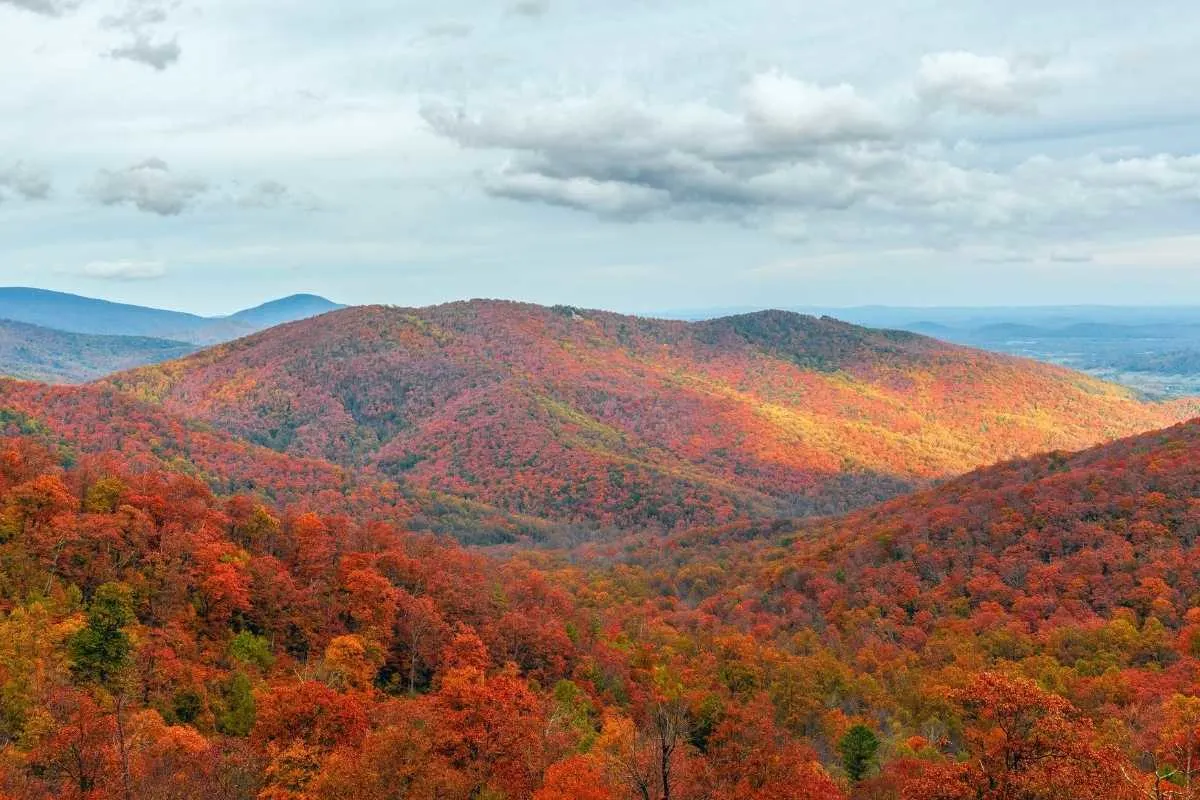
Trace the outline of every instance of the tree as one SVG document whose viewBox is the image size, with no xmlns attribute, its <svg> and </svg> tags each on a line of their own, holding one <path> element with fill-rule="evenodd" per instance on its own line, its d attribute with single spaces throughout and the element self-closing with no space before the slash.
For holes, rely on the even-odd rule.
<svg viewBox="0 0 1200 800">
<path fill-rule="evenodd" d="M 842 737 L 838 743 L 838 749 L 846 775 L 855 783 L 860 782 L 874 766 L 880 743 L 874 732 L 866 726 L 859 724 L 851 727 Z"/>
<path fill-rule="evenodd" d="M 533 800 L 617 800 L 618 795 L 611 786 L 602 766 L 593 757 L 577 755 L 550 766 L 543 781 L 543 786 L 533 796 Z"/>
<path fill-rule="evenodd" d="M 72 673 L 80 683 L 93 683 L 112 689 L 131 662 L 132 643 L 124 629 L 134 621 L 131 591 L 127 585 L 107 582 L 98 588 L 87 612 L 87 624 L 70 640 L 69 649 Z"/>
<path fill-rule="evenodd" d="M 378 670 L 380 657 L 378 649 L 357 635 L 345 635 L 334 638 L 326 648 L 322 665 L 322 669 L 326 682 L 334 688 L 345 691 L 363 691 L 369 688 Z"/>
<path fill-rule="evenodd" d="M 683 762 L 686 758 L 687 724 L 686 710 L 679 700 L 659 699 L 649 711 L 649 721 L 639 728 L 631 719 L 612 713 L 606 715 L 595 749 L 605 762 L 611 775 L 632 794 L 642 800 L 671 800 L 675 797 Z"/>
<path fill-rule="evenodd" d="M 987 672 L 978 674 L 968 686 L 951 694 L 962 710 L 969 758 L 964 763 L 927 765 L 905 781 L 900 795 L 906 800 L 1094 800 L 1103 796 L 1107 800 L 1124 800 L 1135 795 L 1124 777 L 1128 764 L 1120 753 L 1099 743 L 1090 723 L 1083 719 L 1065 698 L 1043 691 L 1033 681 Z"/>
<path fill-rule="evenodd" d="M 224 708 L 217 716 L 217 729 L 229 736 L 248 737 L 254 726 L 256 710 L 251 681 L 244 672 L 238 671 L 231 678 L 225 691 Z"/>
<path fill-rule="evenodd" d="M 1200 734 L 1200 698 L 1176 694 L 1165 702 L 1162 707 L 1163 722 L 1156 751 L 1156 768 L 1151 789 L 1147 794 L 1153 800 L 1163 800 L 1168 797 L 1180 800 L 1194 800 L 1200 793 Z"/>
</svg>

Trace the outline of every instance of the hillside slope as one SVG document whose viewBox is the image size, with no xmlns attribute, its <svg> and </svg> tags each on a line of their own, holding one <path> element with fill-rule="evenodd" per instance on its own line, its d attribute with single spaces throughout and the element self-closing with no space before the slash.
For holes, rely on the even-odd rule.
<svg viewBox="0 0 1200 800">
<path fill-rule="evenodd" d="M 205 317 L 186 313 L 113 302 L 47 290 L 19 287 L 0 287 L 0 318 L 67 332 L 100 335 L 151 337 L 204 345 L 228 341 L 279 323 L 303 319 L 342 307 L 327 300 L 310 295 L 299 295 L 279 300 L 227 317 Z"/>
<path fill-rule="evenodd" d="M 838 518 L 758 525 L 747 523 L 589 546 L 573 554 L 574 563 L 592 565 L 586 585 L 604 596 L 611 615 L 628 620 L 627 627 L 670 625 L 662 639 L 684 638 L 688 647 L 716 646 L 715 669 L 742 692 L 767 694 L 788 726 L 822 752 L 833 753 L 851 720 L 863 721 L 884 740 L 878 772 L 851 792 L 853 798 L 999 798 L 1187 797 L 1175 788 L 1191 774 L 1200 714 L 1200 424 L 1199 420 L 1072 454 L 1050 453 L 986 468 L 920 492 Z M 1005 758 L 1016 751 L 1038 754 L 1033 757 Z"/>
<path fill-rule="evenodd" d="M 64 332 L 24 323 L 0 320 L 0 374 L 11 377 L 55 383 L 84 383 L 123 370 L 176 358 L 192 353 L 197 348 L 183 342 L 142 337 L 90 335 Z"/>
<path fill-rule="evenodd" d="M 166 469 L 183 472 L 203 481 L 216 492 L 256 494 L 272 502 L 333 513 L 381 517 L 416 530 L 429 530 L 454 536 L 468 543 L 490 544 L 551 535 L 552 528 L 538 520 L 515 517 L 486 505 L 401 484 L 387 478 L 355 472 L 323 460 L 279 453 L 142 402 L 105 387 L 69 387 L 0 379 L 0 435 L 34 436 L 72 461 L 100 455 L 120 461 L 123 469 Z"/>
<path fill-rule="evenodd" d="M 1126 390 L 1054 367 L 952 346 L 912 334 L 872 330 L 785 312 L 766 312 L 699 323 L 658 321 L 569 308 L 475 301 L 422 309 L 356 308 L 277 328 L 185 359 L 116 376 L 108 384 L 280 451 L 378 470 L 418 485 L 542 517 L 635 526 L 716 523 L 746 516 L 822 513 L 848 509 L 997 460 L 1054 448 L 1075 448 L 1176 422 L 1192 413 L 1190 406 L 1142 403 Z"/>
</svg>

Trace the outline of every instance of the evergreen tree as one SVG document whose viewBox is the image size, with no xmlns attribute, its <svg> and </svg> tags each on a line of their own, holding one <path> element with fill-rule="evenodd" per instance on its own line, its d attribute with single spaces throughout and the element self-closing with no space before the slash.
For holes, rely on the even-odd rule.
<svg viewBox="0 0 1200 800">
<path fill-rule="evenodd" d="M 225 693 L 225 709 L 217 716 L 217 729 L 226 735 L 244 737 L 248 736 L 255 722 L 256 710 L 251 680 L 244 672 L 238 671 L 230 680 Z"/>
<path fill-rule="evenodd" d="M 843 767 L 847 775 L 852 781 L 857 783 L 863 779 L 874 764 L 880 743 L 874 732 L 869 728 L 860 724 L 850 728 L 838 743 L 838 750 L 842 758 Z"/>
<path fill-rule="evenodd" d="M 132 642 L 124 629 L 134 621 L 131 591 L 127 585 L 116 583 L 105 583 L 98 588 L 87 612 L 87 625 L 72 637 L 69 644 L 69 651 L 72 674 L 79 683 L 100 685 L 111 690 L 131 661 Z"/>
</svg>

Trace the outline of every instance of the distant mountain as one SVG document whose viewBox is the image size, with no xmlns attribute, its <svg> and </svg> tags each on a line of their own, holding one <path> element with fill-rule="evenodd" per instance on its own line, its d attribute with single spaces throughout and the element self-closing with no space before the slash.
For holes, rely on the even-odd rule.
<svg viewBox="0 0 1200 800">
<path fill-rule="evenodd" d="M 244 323 L 260 329 L 321 315 L 345 307 L 319 296 L 308 294 L 297 294 L 233 314 L 228 319 L 233 322 Z"/>
<path fill-rule="evenodd" d="M 95 335 L 64 332 L 24 323 L 0 320 L 0 375 L 50 383 L 83 383 L 120 371 L 184 356 L 195 351 L 196 347 L 182 342 L 144 337 Z"/>
<path fill-rule="evenodd" d="M 111 302 L 69 294 L 38 289 L 12 287 L 0 289 L 0 318 L 68 332 L 103 335 L 145 336 L 176 339 L 198 342 L 205 338 L 199 333 L 212 322 L 197 315 Z"/>
<path fill-rule="evenodd" d="M 827 513 L 857 506 L 997 460 L 1057 448 L 1075 448 L 1176 422 L 1195 412 L 1195 404 L 1145 404 L 1129 391 L 1059 367 L 957 347 L 910 333 L 865 329 L 834 320 L 773 311 L 693 323 L 645 319 L 566 307 L 549 308 L 508 302 L 475 301 L 422 309 L 359 307 L 274 329 L 182 359 L 113 377 L 110 385 L 282 452 L 390 474 L 418 486 L 545 518 L 635 527 L 703 524 L 750 516 Z"/>
<path fill-rule="evenodd" d="M 0 289 L 0 318 L 67 332 L 102 335 L 139 336 L 174 340 L 203 345 L 229 341 L 273 325 L 309 317 L 340 307 L 328 301 L 309 295 L 299 295 L 271 303 L 227 317 L 209 317 L 107 301 L 40 289 L 10 287 Z"/>
</svg>

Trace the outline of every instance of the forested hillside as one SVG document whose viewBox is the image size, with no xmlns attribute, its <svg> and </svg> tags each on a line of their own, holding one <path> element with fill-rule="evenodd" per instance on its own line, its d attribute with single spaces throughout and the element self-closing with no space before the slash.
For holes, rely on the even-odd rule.
<svg viewBox="0 0 1200 800">
<path fill-rule="evenodd" d="M 109 432 L 110 453 L 83 422 L 126 400 L 97 390 L 97 407 L 61 424 L 80 428 L 52 449 L 39 422 L 10 409 L 0 461 L 0 793 L 15 800 L 202 797 L 307 800 L 347 797 L 542 800 L 733 799 L 1060 800 L 1188 798 L 1200 758 L 1200 645 L 1200 422 L 1074 455 L 1055 454 L 1004 464 L 845 518 L 761 526 L 748 523 L 594 544 L 563 552 L 512 550 L 487 556 L 408 529 L 388 508 L 348 513 L 221 490 L 177 470 L 151 430 L 138 429 L 151 454 Z"/>
<path fill-rule="evenodd" d="M 122 457 L 90 456 L 63 470 L 59 458 L 26 436 L 0 441 L 0 687 L 0 794 L 8 798 L 263 798 L 616 798 L 651 790 L 654 796 L 737 798 L 752 784 L 761 797 L 833 798 L 841 792 L 807 745 L 770 722 L 769 706 L 727 699 L 705 665 L 658 657 L 650 640 L 628 637 L 605 607 L 554 584 L 531 560 L 497 561 L 390 524 L 274 507 L 247 496 L 216 497 L 195 478 L 159 469 L 129 470 Z"/>
<path fill-rule="evenodd" d="M 278 453 L 181 416 L 159 409 L 105 387 L 59 387 L 0 379 L 0 432 L 32 436 L 70 461 L 103 454 L 126 469 L 169 469 L 193 476 L 218 493 L 244 492 L 271 501 L 370 519 L 387 518 L 415 529 L 445 533 L 468 543 L 493 544 L 523 539 L 561 538 L 561 532 L 539 520 L 515 516 L 480 503 L 425 490 L 378 476 L 356 472 L 317 458 L 307 458 Z"/>
<path fill-rule="evenodd" d="M 17 378 L 55 383 L 84 383 L 127 369 L 181 357 L 194 352 L 194 346 L 179 341 L 128 336 L 108 336 L 71 333 L 0 319 L 0 375 Z"/>
<path fill-rule="evenodd" d="M 357 308 L 278 328 L 174 362 L 113 377 L 109 385 L 279 451 L 401 477 L 409 484 L 492 504 L 513 512 L 602 525 L 672 527 L 792 514 L 826 513 L 854 508 L 996 460 L 1057 448 L 1077 448 L 1181 420 L 1194 411 L 1194 403 L 1144 404 L 1128 391 L 1058 368 L 948 345 L 913 334 L 872 330 L 786 312 L 767 312 L 700 323 L 658 321 L 569 308 L 477 301 L 423 309 Z"/>
<path fill-rule="evenodd" d="M 721 674 L 736 675 L 749 693 L 766 692 L 820 752 L 833 753 L 851 723 L 865 721 L 883 740 L 878 771 L 858 785 L 854 796 L 917 798 L 1194 798 L 1200 719 L 1200 421 L 1073 455 L 1056 453 L 998 466 L 845 518 L 765 529 L 745 525 L 696 532 L 635 547 L 626 573 L 649 590 L 639 607 L 667 609 L 673 624 L 704 638 L 714 631 L 734 629 L 746 637 L 722 661 Z M 798 710 L 787 705 L 799 686 L 823 698 Z M 807 667 L 789 679 L 779 665 L 799 652 Z M 596 550 L 589 558 L 615 557 Z"/>
</svg>

